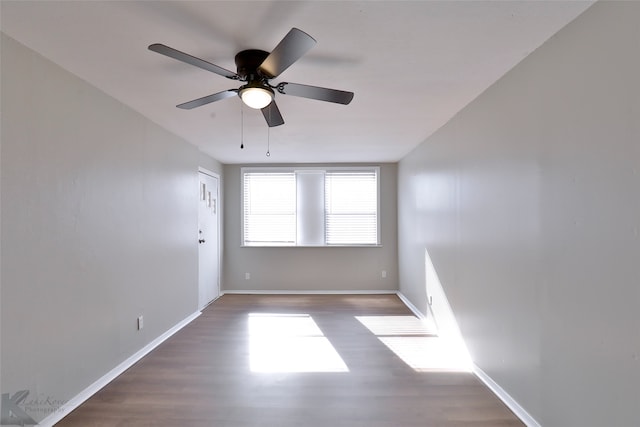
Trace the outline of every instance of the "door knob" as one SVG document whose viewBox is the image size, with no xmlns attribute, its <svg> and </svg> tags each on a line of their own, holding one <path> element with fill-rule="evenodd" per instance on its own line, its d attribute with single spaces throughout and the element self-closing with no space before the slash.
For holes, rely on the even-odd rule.
<svg viewBox="0 0 640 427">
<path fill-rule="evenodd" d="M 201 245 L 201 243 L 205 243 L 205 239 L 199 239 L 198 241 Z"/>
</svg>

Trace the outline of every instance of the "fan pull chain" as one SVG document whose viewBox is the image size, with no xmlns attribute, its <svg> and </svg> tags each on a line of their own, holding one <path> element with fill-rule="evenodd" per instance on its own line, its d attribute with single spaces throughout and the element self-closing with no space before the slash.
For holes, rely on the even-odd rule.
<svg viewBox="0 0 640 427">
<path fill-rule="evenodd" d="M 266 156 L 269 157 L 270 157 L 270 128 L 268 125 L 267 140 L 267 149 Z"/>
<path fill-rule="evenodd" d="M 269 110 L 269 122 L 267 128 L 267 149 L 266 156 L 269 157 L 270 157 L 270 133 L 271 113 L 272 109 L 270 107 Z"/>
<path fill-rule="evenodd" d="M 244 113 L 243 102 L 241 102 L 241 143 L 240 148 L 243 149 L 244 149 Z"/>
</svg>

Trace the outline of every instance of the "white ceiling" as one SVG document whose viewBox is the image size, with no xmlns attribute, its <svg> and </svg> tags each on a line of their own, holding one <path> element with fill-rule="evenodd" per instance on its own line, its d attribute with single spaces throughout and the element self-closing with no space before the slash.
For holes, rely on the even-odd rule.
<svg viewBox="0 0 640 427">
<path fill-rule="evenodd" d="M 589 1 L 366 1 L 283 1 L 1 1 L 1 31 L 100 89 L 224 163 L 311 162 L 381 162 L 398 161 L 531 52 L 593 3 Z M 276 99 L 286 124 L 268 130 L 260 111 L 244 108 L 244 150 L 240 150 L 241 128 L 241 103 L 237 96 L 192 110 L 176 109 L 176 104 L 239 86 L 239 83 L 147 50 L 151 43 L 161 43 L 235 71 L 234 55 L 247 47 L 270 51 L 293 26 L 301 29 L 317 39 L 317 45 L 273 82 L 287 81 L 356 92 L 353 102 L 347 106 L 276 94 Z M 269 138 L 271 157 L 265 156 Z"/>
</svg>

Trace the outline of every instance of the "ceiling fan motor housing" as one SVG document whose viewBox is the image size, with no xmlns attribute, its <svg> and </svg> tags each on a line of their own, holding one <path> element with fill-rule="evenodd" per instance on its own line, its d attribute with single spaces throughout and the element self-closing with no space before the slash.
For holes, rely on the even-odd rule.
<svg viewBox="0 0 640 427">
<path fill-rule="evenodd" d="M 237 73 L 242 81 L 248 82 L 239 88 L 238 95 L 245 103 L 253 108 L 262 108 L 270 103 L 274 96 L 274 92 L 268 84 L 268 80 L 269 76 L 264 75 L 259 68 L 270 53 L 262 50 L 252 49 L 239 52 L 235 57 L 235 61 L 237 68 Z M 251 93 L 254 103 L 245 97 L 250 96 L 249 91 L 259 90 Z M 260 100 L 254 98 L 258 95 Z"/>
<path fill-rule="evenodd" d="M 262 64 L 269 54 L 269 52 L 255 49 L 251 49 L 247 50 L 244 50 L 238 53 L 235 57 L 235 61 L 237 68 L 237 73 L 241 78 L 243 80 L 250 82 L 254 80 L 266 80 L 270 76 L 263 75 L 259 70 L 260 65 Z"/>
</svg>

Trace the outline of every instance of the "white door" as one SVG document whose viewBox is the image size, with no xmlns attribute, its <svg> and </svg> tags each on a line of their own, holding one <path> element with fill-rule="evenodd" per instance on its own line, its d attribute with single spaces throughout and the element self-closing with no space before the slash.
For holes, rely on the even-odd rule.
<svg viewBox="0 0 640 427">
<path fill-rule="evenodd" d="M 220 291 L 219 286 L 219 225 L 218 221 L 219 215 L 218 178 L 200 171 L 199 176 L 200 185 L 198 237 L 199 251 L 199 309 L 201 310 L 219 296 Z"/>
</svg>

